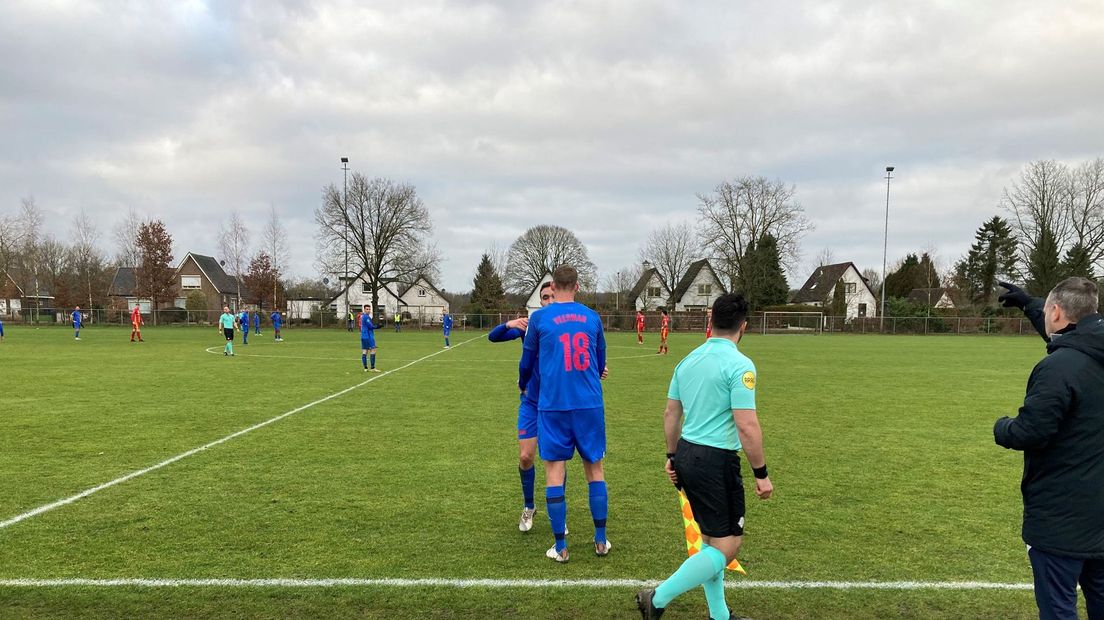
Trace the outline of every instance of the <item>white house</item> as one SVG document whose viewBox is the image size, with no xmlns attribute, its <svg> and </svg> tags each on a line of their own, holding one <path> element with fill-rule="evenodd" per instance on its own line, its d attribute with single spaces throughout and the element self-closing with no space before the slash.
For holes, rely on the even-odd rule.
<svg viewBox="0 0 1104 620">
<path fill-rule="evenodd" d="M 643 271 L 640 277 L 629 293 L 629 300 L 633 303 L 636 310 L 655 311 L 662 307 L 664 307 L 672 292 L 660 275 L 657 269 L 652 267 L 650 263 L 645 262 Z"/>
<path fill-rule="evenodd" d="M 667 308 L 677 311 L 704 311 L 712 306 L 713 302 L 720 296 L 727 292 L 725 287 L 707 259 L 702 259 L 691 264 L 686 273 L 675 288 L 667 302 Z"/>
<path fill-rule="evenodd" d="M 320 309 L 324 300 L 314 297 L 302 297 L 304 298 L 287 299 L 287 320 L 307 320 L 311 318 L 312 313 Z"/>
<path fill-rule="evenodd" d="M 846 320 L 877 316 L 877 299 L 867 283 L 853 263 L 848 262 L 818 267 L 812 274 L 798 293 L 792 298 L 792 303 L 830 309 L 836 297 L 837 287 L 841 287 L 843 300 L 846 306 Z"/>
<path fill-rule="evenodd" d="M 424 276 L 420 276 L 400 294 L 401 311 L 410 318 L 423 323 L 441 323 L 443 315 L 450 312 L 450 304 L 443 294 Z"/>
<path fill-rule="evenodd" d="M 540 303 L 540 290 L 544 283 L 553 281 L 551 272 L 547 272 L 531 293 L 527 300 L 526 305 L 529 314 L 531 314 L 542 307 Z"/>
<path fill-rule="evenodd" d="M 340 279 L 347 284 L 337 295 L 328 301 L 326 305 L 340 318 L 347 317 L 351 308 L 354 315 L 360 312 L 363 305 L 372 305 L 372 297 L 371 286 L 363 279 L 364 271 L 354 276 Z M 396 292 L 395 287 L 401 285 L 394 280 L 383 283 L 378 292 L 377 306 L 372 316 L 377 320 L 384 317 L 392 317 L 401 310 L 402 303 L 400 295 Z M 348 298 L 348 306 L 344 305 Z"/>
<path fill-rule="evenodd" d="M 937 309 L 954 309 L 955 305 L 951 297 L 951 290 L 946 288 L 920 288 L 911 290 L 908 301 L 914 305 L 930 307 Z"/>
</svg>

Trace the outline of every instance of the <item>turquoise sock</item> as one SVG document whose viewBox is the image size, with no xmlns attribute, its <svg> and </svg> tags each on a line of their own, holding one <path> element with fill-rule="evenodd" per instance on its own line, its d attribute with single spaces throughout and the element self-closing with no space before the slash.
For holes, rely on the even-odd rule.
<svg viewBox="0 0 1104 620">
<path fill-rule="evenodd" d="M 231 355 L 233 354 L 233 349 L 232 342 L 228 342 L 227 345 L 228 350 Z"/>
<path fill-rule="evenodd" d="M 722 569 L 712 578 L 706 581 L 703 585 L 709 610 L 711 620 L 728 620 L 730 616 L 725 598 L 724 583 L 725 569 Z"/>
<path fill-rule="evenodd" d="M 704 543 L 700 552 L 690 557 L 666 580 L 656 588 L 652 603 L 657 607 L 664 608 L 676 597 L 704 583 L 713 577 L 725 567 L 725 557 L 720 551 Z"/>
</svg>

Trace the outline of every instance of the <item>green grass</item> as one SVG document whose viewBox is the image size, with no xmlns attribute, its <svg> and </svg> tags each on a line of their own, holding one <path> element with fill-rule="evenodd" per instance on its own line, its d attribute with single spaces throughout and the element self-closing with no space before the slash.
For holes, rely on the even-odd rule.
<svg viewBox="0 0 1104 620">
<path fill-rule="evenodd" d="M 474 332 L 458 332 L 452 343 L 476 339 L 209 450 L 0 530 L 0 578 L 386 578 L 663 579 L 686 557 L 675 495 L 663 473 L 662 408 L 674 364 L 700 342 L 700 334 L 673 334 L 670 357 L 654 357 L 655 338 L 641 348 L 630 334 L 609 334 L 611 375 L 606 386 L 611 556 L 601 559 L 587 553 L 590 526 L 583 472 L 576 461 L 569 466 L 568 498 L 573 560 L 562 567 L 542 557 L 552 538 L 542 509 L 530 534 L 516 531 L 520 502 L 516 466 L 516 343 L 491 344 Z M 759 408 L 776 496 L 767 503 L 749 499 L 748 531 L 741 557 L 753 580 L 1030 582 L 1031 574 L 1019 536 L 1021 456 L 993 445 L 991 423 L 1020 404 L 1027 373 L 1045 350 L 1032 338 L 970 337 L 752 336 L 741 347 L 759 366 Z M 357 336 L 336 330 L 286 329 L 284 343 L 273 343 L 269 331 L 225 359 L 215 328 L 151 328 L 142 344 L 130 344 L 123 328 L 90 328 L 78 343 L 62 328 L 9 327 L 0 351 L 4 406 L 0 415 L 0 521 L 85 490 L 362 382 Z M 632 618 L 632 588 L 509 589 L 373 588 L 0 588 L 0 617 L 231 617 Z M 915 591 L 729 590 L 729 605 L 752 618 L 1033 617 L 1030 591 Z M 378 336 L 380 368 L 388 370 L 442 350 L 438 333 L 382 333 Z M 678 598 L 665 618 L 706 618 L 701 591 Z"/>
</svg>

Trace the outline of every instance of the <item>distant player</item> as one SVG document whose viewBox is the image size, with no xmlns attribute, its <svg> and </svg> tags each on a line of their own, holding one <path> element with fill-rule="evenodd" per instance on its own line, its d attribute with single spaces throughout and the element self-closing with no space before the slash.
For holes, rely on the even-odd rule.
<svg viewBox="0 0 1104 620">
<path fill-rule="evenodd" d="M 261 335 L 260 325 L 261 323 L 261 318 L 258 310 L 253 312 L 252 317 L 252 322 L 254 329 L 256 335 Z"/>
<path fill-rule="evenodd" d="M 396 333 L 401 333 L 401 313 L 396 313 L 394 317 L 394 329 Z"/>
<path fill-rule="evenodd" d="M 444 313 L 442 321 L 443 325 L 443 332 L 446 349 L 450 348 L 450 344 L 449 340 L 453 324 L 453 320 L 450 314 L 446 312 Z"/>
<path fill-rule="evenodd" d="M 638 344 L 642 345 L 644 342 L 643 336 L 645 327 L 645 317 L 642 311 L 638 310 L 636 317 L 636 328 L 638 340 Z"/>
<path fill-rule="evenodd" d="M 222 315 L 219 320 L 219 326 L 224 335 L 226 340 L 226 344 L 224 348 L 224 356 L 234 356 L 232 345 L 234 337 L 235 324 L 237 323 L 237 317 L 231 313 L 228 306 L 224 306 Z"/>
<path fill-rule="evenodd" d="M 354 313 L 350 310 L 348 311 L 347 322 L 347 331 L 352 332 L 354 327 Z"/>
<path fill-rule="evenodd" d="M 518 408 L 517 433 L 519 449 L 519 470 L 524 504 L 518 529 L 525 533 L 531 530 L 535 513 L 535 463 L 538 427 L 537 400 L 539 392 L 539 373 L 533 373 L 526 387 L 520 396 L 520 403 Z M 487 337 L 492 342 L 506 342 L 524 337 L 529 319 L 524 317 L 509 321 L 494 328 Z M 545 282 L 540 289 L 540 303 L 543 308 L 554 300 L 550 282 Z"/>
<path fill-rule="evenodd" d="M 712 338 L 712 310 L 710 307 L 706 312 L 706 339 Z"/>
<path fill-rule="evenodd" d="M 382 372 L 376 366 L 376 345 L 374 335 L 374 330 L 383 325 L 377 326 L 372 319 L 370 306 L 366 304 L 358 318 L 358 323 L 360 328 L 362 351 L 362 363 L 365 372 Z M 369 360 L 371 365 L 369 368 Z"/>
<path fill-rule="evenodd" d="M 271 313 L 270 318 L 272 322 L 274 331 L 274 341 L 278 342 L 282 342 L 281 328 L 282 326 L 282 316 L 278 310 Z"/>
<path fill-rule="evenodd" d="M 141 333 L 142 317 L 140 305 L 137 301 L 130 315 L 132 325 L 131 342 L 134 342 L 136 337 L 137 337 L 138 342 L 144 342 Z"/>
<path fill-rule="evenodd" d="M 565 462 L 579 452 L 588 482 L 589 503 L 595 529 L 594 550 L 598 556 L 608 555 L 611 545 L 606 535 L 608 499 L 603 467 L 606 444 L 604 409 L 601 380 L 605 364 L 606 347 L 601 319 L 595 311 L 574 301 L 578 286 L 578 272 L 572 266 L 562 265 L 553 272 L 553 292 L 556 303 L 535 312 L 530 318 L 524 342 L 522 361 L 519 365 L 519 387 L 525 390 L 533 373 L 539 373 L 538 418 L 538 446 L 541 459 L 545 462 L 546 482 L 546 506 L 556 543 L 546 552 L 546 556 L 558 562 L 567 562 L 569 558 L 565 536 L 567 508 L 564 493 Z"/>
<path fill-rule="evenodd" d="M 80 330 L 82 326 L 82 314 L 80 310 L 80 306 L 76 306 L 71 315 L 72 323 L 75 335 L 75 340 L 80 341 Z"/>
<path fill-rule="evenodd" d="M 668 348 L 667 341 L 669 334 L 670 318 L 666 309 L 665 308 L 660 311 L 662 312 L 660 333 L 661 341 L 657 354 L 668 354 Z"/>
<path fill-rule="evenodd" d="M 250 317 L 248 312 L 243 309 L 237 318 L 243 337 L 243 345 L 248 345 L 247 339 L 250 332 Z"/>
<path fill-rule="evenodd" d="M 0 319 L 0 342 L 3 342 L 4 338 L 3 322 L 1 317 Z"/>
</svg>

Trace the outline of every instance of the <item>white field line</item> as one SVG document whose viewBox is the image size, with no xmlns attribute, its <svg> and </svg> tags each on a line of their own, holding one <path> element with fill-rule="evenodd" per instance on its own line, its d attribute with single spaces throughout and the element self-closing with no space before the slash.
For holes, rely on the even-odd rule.
<svg viewBox="0 0 1104 620">
<path fill-rule="evenodd" d="M 274 355 L 247 353 L 237 353 L 235 357 L 248 357 L 278 359 L 316 360 L 327 361 L 348 361 L 353 360 L 359 362 L 359 354 L 354 356 L 334 357 L 301 356 L 289 355 Z M 474 362 L 483 363 L 518 363 L 519 358 L 505 359 L 476 359 L 469 358 L 465 359 L 448 359 L 434 360 L 434 363 L 465 363 L 470 364 Z M 653 353 L 648 354 L 617 357 L 606 357 L 607 360 L 618 360 L 642 358 L 658 358 L 663 357 Z M 217 355 L 221 353 L 220 347 L 208 347 L 205 352 Z M 411 360 L 386 358 L 385 361 L 394 362 L 403 362 Z"/>
<path fill-rule="evenodd" d="M 448 579 L 442 578 L 408 579 L 386 578 L 375 579 L 355 578 L 311 579 L 147 579 L 140 578 L 98 579 L 70 578 L 66 579 L 0 579 L 0 587 L 27 587 L 31 588 L 62 587 L 125 587 L 148 588 L 179 587 L 228 588 L 321 588 L 344 587 L 431 587 L 503 589 L 508 588 L 638 588 L 656 585 L 656 581 L 625 579 L 542 580 L 528 579 Z M 836 581 L 771 581 L 727 580 L 727 589 L 783 589 L 880 590 L 1033 590 L 1033 584 L 972 581 L 880 581 L 858 582 Z"/>
<path fill-rule="evenodd" d="M 0 529 L 6 528 L 25 520 L 66 505 L 70 504 L 103 490 L 162 468 L 193 455 L 231 440 L 310 408 L 343 395 L 389 375 L 447 351 L 447 349 L 442 349 L 396 368 L 373 376 L 359 383 L 309 403 L 206 444 L 177 455 L 144 469 L 135 471 L 77 494 L 33 509 L 24 513 L 0 522 Z M 482 337 L 477 337 L 457 343 L 457 347 Z"/>
</svg>

